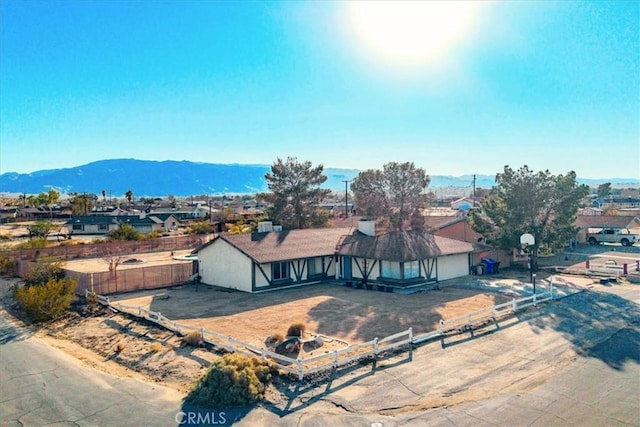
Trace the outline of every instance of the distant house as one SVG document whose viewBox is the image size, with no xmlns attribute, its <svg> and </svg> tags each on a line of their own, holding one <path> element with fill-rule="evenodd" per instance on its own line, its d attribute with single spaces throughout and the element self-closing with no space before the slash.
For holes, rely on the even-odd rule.
<svg viewBox="0 0 640 427">
<path fill-rule="evenodd" d="M 69 235 L 106 235 L 111 231 L 115 230 L 122 224 L 129 224 L 137 231 L 144 234 L 147 234 L 157 230 L 163 231 L 163 222 L 157 218 L 150 216 L 134 216 L 130 215 L 122 216 L 98 215 L 96 216 L 81 216 L 72 218 L 65 223 Z"/>
<path fill-rule="evenodd" d="M 577 217 L 573 225 L 579 229 L 576 238 L 579 243 L 586 243 L 586 235 L 590 230 L 592 231 L 602 229 L 627 230 L 635 234 L 640 234 L 640 217 L 636 216 L 608 215 L 590 216 L 592 215 L 582 215 Z"/>
<path fill-rule="evenodd" d="M 151 209 L 148 213 L 148 215 L 156 215 L 170 214 L 180 221 L 200 220 L 208 218 L 213 212 L 217 212 L 218 211 L 207 206 L 197 205 L 186 207 L 176 208 L 168 207 Z"/>
<path fill-rule="evenodd" d="M 463 197 L 457 199 L 450 202 L 450 205 L 451 209 L 468 211 L 469 210 L 473 208 L 477 203 L 474 206 L 474 201 L 472 197 Z"/>
<path fill-rule="evenodd" d="M 511 263 L 512 256 L 506 251 L 487 245 L 484 236 L 476 232 L 469 224 L 467 216 L 449 217 L 435 217 L 426 217 L 426 222 L 430 227 L 431 232 L 436 235 L 456 240 L 464 241 L 474 245 L 474 251 L 472 261 L 473 266 L 479 264 L 483 258 L 490 258 L 495 261 L 499 262 L 501 267 L 508 267 Z"/>
<path fill-rule="evenodd" d="M 165 231 L 173 231 L 177 229 L 180 223 L 180 221 L 172 214 L 155 214 L 151 216 L 156 218 L 162 222 L 164 232 Z"/>
<path fill-rule="evenodd" d="M 640 199 L 631 197 L 604 197 L 602 198 L 596 198 L 593 202 L 594 207 L 600 209 L 615 208 L 613 209 L 632 208 L 640 208 Z"/>
<path fill-rule="evenodd" d="M 17 207 L 13 207 L 9 206 L 10 207 L 0 207 L 0 223 L 4 223 L 12 221 L 16 219 L 18 215 L 19 210 Z"/>
<path fill-rule="evenodd" d="M 291 286 L 316 283 L 327 280 L 335 280 L 346 283 L 383 287 L 387 290 L 409 288 L 469 274 L 473 246 L 468 243 L 433 235 L 425 231 L 413 231 L 391 232 L 376 236 L 373 221 L 360 221 L 358 231 L 341 228 L 309 229 L 234 235 L 220 235 L 198 250 L 202 283 L 249 292 L 257 292 Z"/>
</svg>

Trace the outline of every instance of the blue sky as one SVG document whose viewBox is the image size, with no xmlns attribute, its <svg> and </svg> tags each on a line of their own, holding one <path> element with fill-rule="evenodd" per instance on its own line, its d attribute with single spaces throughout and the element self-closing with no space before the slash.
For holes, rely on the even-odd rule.
<svg viewBox="0 0 640 427">
<path fill-rule="evenodd" d="M 297 1 L 31 1 L 1 0 L 0 5 L 0 173 L 71 167 L 107 158 L 133 158 L 149 160 L 188 160 L 213 163 L 271 164 L 277 157 L 293 156 L 327 166 L 360 169 L 377 168 L 390 161 L 413 161 L 432 175 L 495 174 L 506 165 L 563 173 L 574 169 L 581 178 L 640 177 L 640 1 L 540 1 L 424 3 Z"/>
</svg>

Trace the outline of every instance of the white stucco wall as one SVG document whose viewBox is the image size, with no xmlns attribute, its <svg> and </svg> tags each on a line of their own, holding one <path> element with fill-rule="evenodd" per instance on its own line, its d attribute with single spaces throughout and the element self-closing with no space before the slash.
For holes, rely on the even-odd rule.
<svg viewBox="0 0 640 427">
<path fill-rule="evenodd" d="M 450 279 L 458 277 L 467 276 L 469 273 L 469 267 L 468 254 L 461 254 L 439 257 L 437 260 L 437 279 L 438 281 Z"/>
<path fill-rule="evenodd" d="M 200 263 L 199 267 L 202 283 L 250 292 L 252 291 L 251 273 L 252 263 L 249 257 L 239 251 L 222 239 L 218 239 L 208 246 L 199 251 L 198 256 Z M 261 278 L 261 274 L 257 271 L 256 279 Z"/>
</svg>

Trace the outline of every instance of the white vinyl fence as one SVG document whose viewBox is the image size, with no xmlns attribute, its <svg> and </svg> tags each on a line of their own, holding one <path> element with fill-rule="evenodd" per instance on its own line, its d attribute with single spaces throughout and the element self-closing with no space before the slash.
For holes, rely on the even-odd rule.
<svg viewBox="0 0 640 427">
<path fill-rule="evenodd" d="M 108 297 L 94 294 L 87 290 L 85 296 L 94 295 L 99 303 L 111 308 L 155 323 L 180 335 L 185 335 L 191 331 L 198 331 L 203 341 L 215 347 L 231 352 L 236 352 L 270 361 L 283 371 L 295 376 L 300 380 L 309 375 L 338 368 L 366 358 L 378 358 L 381 354 L 397 351 L 402 348 L 410 349 L 412 345 L 423 343 L 451 333 L 457 333 L 473 329 L 492 321 L 509 316 L 518 311 L 542 302 L 553 300 L 553 283 L 551 283 L 549 291 L 522 298 L 476 311 L 465 315 L 449 319 L 441 319 L 438 330 L 414 336 L 412 328 L 381 339 L 376 338 L 367 342 L 353 345 L 328 353 L 304 359 L 293 359 L 266 349 L 245 343 L 228 336 L 201 328 L 180 324 L 165 317 L 159 312 L 154 312 L 138 306 L 130 306 L 119 303 L 112 303 Z"/>
</svg>

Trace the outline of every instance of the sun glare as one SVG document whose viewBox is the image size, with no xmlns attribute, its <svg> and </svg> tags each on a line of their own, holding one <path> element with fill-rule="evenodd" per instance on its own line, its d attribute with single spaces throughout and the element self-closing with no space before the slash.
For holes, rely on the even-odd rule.
<svg viewBox="0 0 640 427">
<path fill-rule="evenodd" d="M 436 61 L 448 50 L 456 45 L 465 35 L 470 27 L 478 9 L 482 2 L 475 1 L 356 1 L 349 3 L 349 26 L 352 33 L 376 56 L 395 65 L 417 65 L 426 64 Z"/>
</svg>

